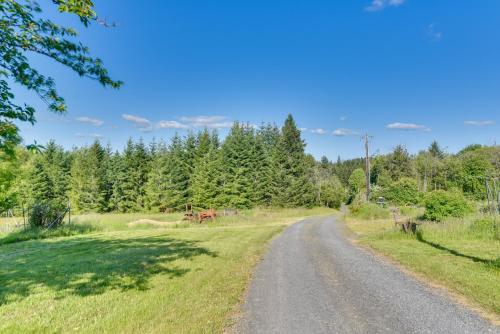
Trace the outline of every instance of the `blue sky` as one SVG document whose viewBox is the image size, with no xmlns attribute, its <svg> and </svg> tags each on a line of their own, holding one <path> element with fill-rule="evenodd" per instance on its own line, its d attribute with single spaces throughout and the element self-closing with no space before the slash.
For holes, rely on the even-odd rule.
<svg viewBox="0 0 500 334">
<path fill-rule="evenodd" d="M 373 150 L 384 154 L 398 144 L 405 144 L 412 153 L 424 148 L 435 138 L 452 153 L 470 143 L 493 144 L 498 140 L 500 117 L 500 6 L 499 0 L 465 1 L 387 0 L 322 1 L 308 0 L 268 1 L 240 1 L 164 0 L 138 1 L 96 0 L 98 15 L 118 25 L 108 29 L 98 25 L 85 29 L 73 18 L 48 12 L 59 22 L 75 26 L 80 33 L 81 40 L 91 48 L 92 53 L 103 59 L 113 77 L 125 81 L 121 90 L 104 89 L 95 82 L 81 79 L 75 74 L 49 60 L 32 57 L 39 70 L 54 77 L 59 91 L 67 100 L 69 111 L 64 117 L 43 111 L 47 108 L 31 94 L 16 88 L 18 101 L 31 103 L 38 108 L 38 123 L 33 127 L 25 125 L 21 127 L 26 141 L 43 143 L 52 138 L 67 148 L 91 142 L 96 135 L 120 150 L 128 138 L 169 138 L 177 131 L 181 133 L 206 126 L 218 128 L 223 136 L 232 121 L 281 123 L 289 112 L 293 114 L 308 144 L 307 151 L 318 157 L 325 155 L 331 159 L 357 157 L 363 154 L 363 144 L 358 134 L 367 132 L 373 136 Z"/>
</svg>

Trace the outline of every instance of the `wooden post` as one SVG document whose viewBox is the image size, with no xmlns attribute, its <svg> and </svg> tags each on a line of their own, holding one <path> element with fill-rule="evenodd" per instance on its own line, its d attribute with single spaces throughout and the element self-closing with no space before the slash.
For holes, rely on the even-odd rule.
<svg viewBox="0 0 500 334">
<path fill-rule="evenodd" d="M 366 132 L 365 137 L 365 166 L 366 186 L 366 200 L 369 201 L 370 193 L 370 169 L 369 150 L 369 144 L 368 135 Z"/>
</svg>

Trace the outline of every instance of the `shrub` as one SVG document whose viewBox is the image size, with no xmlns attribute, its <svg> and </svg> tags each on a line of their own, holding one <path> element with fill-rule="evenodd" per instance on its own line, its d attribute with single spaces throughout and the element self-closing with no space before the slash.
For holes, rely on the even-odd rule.
<svg viewBox="0 0 500 334">
<path fill-rule="evenodd" d="M 437 221 L 441 221 L 448 217 L 462 218 L 467 214 L 473 211 L 472 207 L 463 195 L 463 194 L 457 191 L 449 192 L 442 190 L 436 190 L 427 194 L 425 201 L 425 210 L 423 218 L 428 220 Z"/>
<path fill-rule="evenodd" d="M 415 205 L 421 202 L 421 194 L 418 190 L 417 182 L 413 179 L 409 178 L 403 178 L 390 185 L 382 192 L 383 196 L 387 200 L 395 204 L 403 206 L 410 205 Z"/>
<path fill-rule="evenodd" d="M 49 201 L 44 203 L 36 203 L 31 209 L 29 215 L 28 223 L 31 228 L 47 228 L 51 226 L 54 227 L 59 226 L 62 222 L 64 218 L 62 214 L 65 209 L 65 205 L 59 202 L 55 201 Z"/>
<path fill-rule="evenodd" d="M 362 168 L 359 168 L 354 170 L 349 178 L 348 182 L 349 186 L 349 197 L 347 202 L 350 204 L 354 202 L 357 195 L 363 192 L 366 186 L 366 182 L 365 173 Z"/>
<path fill-rule="evenodd" d="M 346 190 L 340 181 L 337 176 L 333 175 L 321 188 L 321 193 L 320 198 L 321 204 L 327 207 L 332 208 L 336 208 L 336 209 L 340 208 L 342 204 L 346 199 Z"/>
<path fill-rule="evenodd" d="M 351 214 L 355 217 L 362 219 L 370 220 L 379 219 L 386 219 L 390 217 L 390 211 L 375 204 L 368 202 L 359 204 L 357 203 L 351 205 L 350 210 Z"/>
<path fill-rule="evenodd" d="M 365 173 L 363 169 L 361 168 L 356 168 L 352 173 L 348 180 L 349 186 L 352 192 L 357 193 L 358 193 L 363 190 L 366 185 Z"/>
</svg>

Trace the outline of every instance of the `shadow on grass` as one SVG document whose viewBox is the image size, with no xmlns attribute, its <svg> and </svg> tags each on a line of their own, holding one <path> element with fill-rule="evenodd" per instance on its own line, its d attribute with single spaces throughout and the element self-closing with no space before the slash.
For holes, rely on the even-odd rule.
<svg viewBox="0 0 500 334">
<path fill-rule="evenodd" d="M 34 227 L 34 228 L 23 229 L 16 231 L 10 233 L 0 238 L 0 246 L 2 245 L 16 243 L 30 240 L 45 239 L 59 237 L 74 236 L 72 235 L 86 234 L 97 231 L 97 229 L 95 226 L 88 224 L 75 224 L 67 225 L 67 224 L 53 229 L 39 228 Z"/>
<path fill-rule="evenodd" d="M 39 240 L 13 245 L 0 246 L 0 306 L 28 296 L 39 287 L 48 288 L 56 292 L 56 297 L 61 298 L 71 294 L 80 296 L 97 295 L 110 290 L 146 290 L 150 279 L 156 275 L 166 275 L 170 278 L 179 277 L 188 273 L 190 269 L 177 267 L 171 262 L 181 259 L 190 259 L 203 255 L 217 257 L 216 253 L 197 245 L 197 241 L 176 239 L 165 236 L 130 238 L 118 237 L 111 239 L 101 239 L 97 237 L 82 237 L 78 238 L 44 241 Z"/>
<path fill-rule="evenodd" d="M 453 249 L 448 248 L 437 243 L 431 241 L 425 240 L 421 232 L 417 231 L 416 236 L 418 241 L 440 250 L 445 251 L 455 256 L 460 257 L 466 258 L 476 262 L 482 263 L 500 270 L 500 257 L 495 260 L 491 260 L 480 258 L 475 256 L 467 255 Z"/>
</svg>

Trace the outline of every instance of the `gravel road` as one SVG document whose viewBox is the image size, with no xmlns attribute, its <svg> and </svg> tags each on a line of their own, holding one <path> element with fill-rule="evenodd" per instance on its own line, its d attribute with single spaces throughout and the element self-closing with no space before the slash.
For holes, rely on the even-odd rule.
<svg viewBox="0 0 500 334">
<path fill-rule="evenodd" d="M 236 332 L 253 334 L 266 333 L 306 334 L 327 333 L 474 333 L 500 333 L 500 329 L 489 324 L 470 311 L 452 301 L 439 292 L 434 291 L 406 275 L 393 266 L 378 259 L 368 252 L 352 244 L 347 238 L 342 224 L 330 217 L 305 220 L 290 227 L 279 237 L 273 241 L 267 254 L 257 269 L 244 305 L 242 318 L 236 326 Z"/>
</svg>

